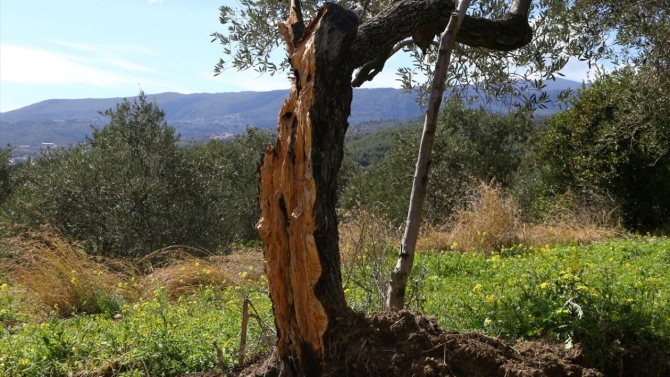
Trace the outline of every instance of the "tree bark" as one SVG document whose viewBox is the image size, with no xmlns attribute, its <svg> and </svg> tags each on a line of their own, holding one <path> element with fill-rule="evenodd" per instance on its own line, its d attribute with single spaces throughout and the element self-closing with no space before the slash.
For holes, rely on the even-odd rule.
<svg viewBox="0 0 670 377">
<path fill-rule="evenodd" d="M 351 42 L 356 36 L 358 19 L 354 13 L 334 4 L 326 4 L 299 36 L 294 32 L 302 30 L 294 24 L 303 20 L 295 6 L 287 24 L 280 26 L 286 41 L 294 76 L 290 97 L 285 101 L 279 116 L 277 146 L 267 148 L 260 167 L 261 178 L 259 199 L 261 214 L 257 229 L 263 241 L 270 295 L 272 300 L 278 338 L 276 355 L 281 362 L 284 375 L 319 376 L 329 348 L 328 337 L 338 318 L 348 313 L 341 280 L 336 209 L 336 178 L 342 161 L 344 140 L 352 97 L 351 78 L 353 70 L 346 60 Z"/>
<path fill-rule="evenodd" d="M 294 76 L 290 95 L 279 113 L 277 145 L 266 150 L 259 168 L 261 178 L 259 200 L 262 215 L 256 227 L 263 241 L 269 290 L 272 301 L 278 338 L 275 357 L 280 361 L 282 374 L 290 376 L 320 376 L 325 361 L 335 351 L 330 349 L 336 324 L 351 313 L 346 303 L 342 286 L 336 211 L 336 180 L 343 156 L 344 137 L 352 99 L 351 81 L 353 70 L 391 51 L 395 44 L 411 36 L 421 37 L 438 25 L 446 25 L 445 18 L 455 9 L 452 1 L 401 0 L 394 3 L 384 12 L 359 28 L 356 14 L 333 3 L 326 3 L 311 22 L 305 27 L 299 0 L 292 0 L 289 19 L 278 26 L 285 41 Z M 481 30 L 476 31 L 487 36 L 498 33 L 501 25 L 494 23 L 489 31 Z M 525 39 L 527 30 L 522 28 L 518 38 Z M 499 41 L 495 40 L 491 48 L 499 47 Z M 508 39 L 502 46 L 510 46 Z"/>
<path fill-rule="evenodd" d="M 429 105 L 425 119 L 413 183 L 407 220 L 405 230 L 401 244 L 401 250 L 394 270 L 391 274 L 387 299 L 387 308 L 393 310 L 401 310 L 404 306 L 407 281 L 412 270 L 416 243 L 420 227 L 424 202 L 427 190 L 429 168 L 431 163 L 431 157 L 440 106 L 443 98 L 445 77 L 450 61 L 450 57 L 460 24 L 471 1 L 462 0 L 459 9 L 459 13 L 453 13 L 447 27 L 441 37 L 429 101 Z"/>
</svg>

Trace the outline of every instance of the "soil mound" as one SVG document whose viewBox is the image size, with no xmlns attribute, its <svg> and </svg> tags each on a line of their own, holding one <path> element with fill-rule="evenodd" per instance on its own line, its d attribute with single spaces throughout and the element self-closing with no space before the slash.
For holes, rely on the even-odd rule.
<svg viewBox="0 0 670 377">
<path fill-rule="evenodd" d="M 444 332 L 433 318 L 413 314 L 407 311 L 378 313 L 366 319 L 362 314 L 355 314 L 345 323 L 341 323 L 332 335 L 331 358 L 324 367 L 323 376 L 382 376 L 386 377 L 437 376 L 449 376 L 552 377 L 590 377 L 603 376 L 596 370 L 582 366 L 582 353 L 578 346 L 568 350 L 561 345 L 544 342 L 529 342 L 517 343 L 498 339 L 475 333 Z M 244 369 L 240 376 L 278 376 L 280 372 L 277 361 L 270 358 Z"/>
</svg>

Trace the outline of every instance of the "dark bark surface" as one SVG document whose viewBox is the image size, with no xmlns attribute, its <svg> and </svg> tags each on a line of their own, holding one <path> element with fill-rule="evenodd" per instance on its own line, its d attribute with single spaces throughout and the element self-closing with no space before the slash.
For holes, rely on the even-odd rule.
<svg viewBox="0 0 670 377">
<path fill-rule="evenodd" d="M 292 0 L 289 20 L 279 26 L 285 40 L 294 76 L 291 94 L 279 113 L 277 146 L 268 148 L 259 169 L 261 177 L 259 200 L 261 215 L 257 228 L 263 241 L 270 295 L 272 300 L 278 338 L 276 356 L 283 375 L 316 376 L 321 374 L 327 359 L 336 357 L 342 342 L 335 329 L 342 329 L 352 317 L 345 301 L 341 277 L 336 206 L 337 175 L 342 161 L 345 135 L 352 99 L 351 79 L 353 70 L 381 56 L 386 56 L 396 43 L 410 36 L 418 43 L 425 43 L 443 30 L 454 8 L 452 1 L 402 0 L 394 3 L 385 11 L 359 28 L 359 18 L 352 12 L 332 3 L 325 4 L 312 21 L 305 27 L 299 0 Z M 510 49 L 528 39 L 530 34 L 527 25 L 495 22 L 483 30 L 476 19 L 465 20 L 463 26 L 467 29 L 470 21 L 472 42 L 491 48 Z"/>
<path fill-rule="evenodd" d="M 428 41 L 432 41 L 433 37 L 442 33 L 446 27 L 451 15 L 455 10 L 455 5 L 453 1 L 400 0 L 394 3 L 385 10 L 364 24 L 359 27 L 358 34 L 352 47 L 351 62 L 355 67 L 359 67 L 381 55 L 387 54 L 395 44 L 409 37 L 413 37 L 420 47 Z M 490 20 L 466 16 L 455 41 L 474 47 L 479 47 L 502 51 L 510 51 L 521 47 L 529 43 L 532 38 L 532 30 L 528 23 L 527 15 L 522 13 L 508 13 L 500 20 Z"/>
<path fill-rule="evenodd" d="M 277 144 L 267 150 L 260 168 L 261 180 L 259 200 L 262 214 L 257 227 L 265 246 L 266 268 L 278 335 L 277 354 L 285 374 L 315 376 L 320 375 L 325 355 L 329 354 L 329 339 L 338 317 L 345 315 L 348 311 L 342 286 L 337 219 L 335 211 L 337 174 L 342 161 L 344 140 L 352 97 L 350 81 L 353 69 L 347 63 L 351 42 L 356 36 L 358 18 L 351 12 L 335 4 L 326 4 L 298 39 L 294 32 L 298 29 L 291 22 L 300 22 L 301 17 L 293 14 L 282 28 L 290 55 L 295 78 L 290 98 L 286 100 L 280 113 Z"/>
</svg>

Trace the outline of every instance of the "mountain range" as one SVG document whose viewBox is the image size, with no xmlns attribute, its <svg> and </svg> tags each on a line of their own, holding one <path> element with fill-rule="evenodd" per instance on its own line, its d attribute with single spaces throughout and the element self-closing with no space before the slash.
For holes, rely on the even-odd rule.
<svg viewBox="0 0 670 377">
<path fill-rule="evenodd" d="M 165 120 L 182 135 L 182 139 L 224 138 L 243 131 L 250 126 L 275 130 L 278 114 L 284 100 L 290 94 L 287 89 L 266 92 L 210 93 L 189 94 L 165 93 L 146 95 L 151 100 L 155 100 L 166 115 Z M 0 145 L 29 146 L 33 147 L 42 143 L 54 143 L 58 145 L 66 145 L 82 141 L 90 132 L 90 125 L 98 127 L 108 123 L 108 118 L 97 113 L 114 107 L 122 98 L 100 99 L 52 99 L 0 114 Z M 423 111 L 416 102 L 416 93 L 404 93 L 402 89 L 383 88 L 369 89 L 355 89 L 349 122 L 354 128 L 357 124 L 388 120 L 399 120 L 422 117 Z M 561 91 L 567 88 L 578 89 L 582 84 L 571 80 L 556 79 L 548 82 L 545 90 L 552 99 Z M 542 113 L 549 114 L 558 111 L 558 107 L 551 105 Z"/>
</svg>

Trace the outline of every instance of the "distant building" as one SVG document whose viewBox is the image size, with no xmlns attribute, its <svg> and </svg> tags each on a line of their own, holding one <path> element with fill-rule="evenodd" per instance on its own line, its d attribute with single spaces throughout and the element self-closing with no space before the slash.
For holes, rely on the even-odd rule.
<svg viewBox="0 0 670 377">
<path fill-rule="evenodd" d="M 42 155 L 51 153 L 56 149 L 57 145 L 54 143 L 41 143 L 40 152 Z"/>
</svg>

